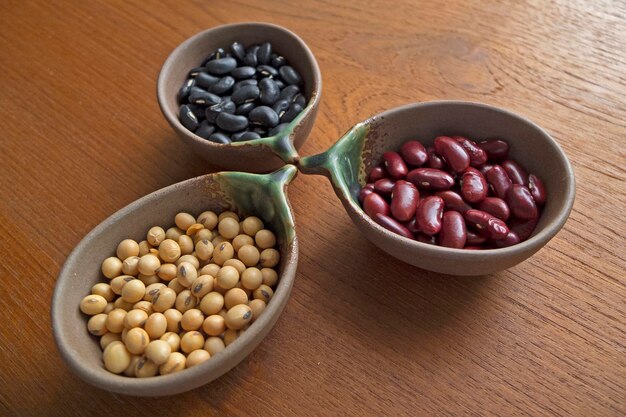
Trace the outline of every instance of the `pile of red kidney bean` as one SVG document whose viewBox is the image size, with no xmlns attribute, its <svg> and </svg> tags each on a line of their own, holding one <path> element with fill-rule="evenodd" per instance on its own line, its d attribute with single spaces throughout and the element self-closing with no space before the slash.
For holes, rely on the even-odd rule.
<svg viewBox="0 0 626 417">
<path fill-rule="evenodd" d="M 546 192 L 542 181 L 508 157 L 509 149 L 508 143 L 500 139 L 476 142 L 462 136 L 440 136 L 434 139 L 434 146 L 426 148 L 418 141 L 409 141 L 403 144 L 399 152 L 384 152 L 383 162 L 369 173 L 368 182 L 360 191 L 358 197 L 366 214 L 386 229 L 410 239 L 451 248 L 484 249 L 508 247 L 528 239 L 537 225 L 541 210 L 546 201 Z"/>
</svg>

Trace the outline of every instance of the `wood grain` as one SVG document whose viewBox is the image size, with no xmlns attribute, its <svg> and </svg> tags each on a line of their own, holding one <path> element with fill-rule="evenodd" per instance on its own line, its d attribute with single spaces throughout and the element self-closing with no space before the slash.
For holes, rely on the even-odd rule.
<svg viewBox="0 0 626 417">
<path fill-rule="evenodd" d="M 0 3 L 0 126 L 0 196 L 0 275 L 4 287 L 0 295 L 0 415 L 127 415 L 334 415 L 618 416 L 626 414 L 626 277 L 624 212 L 626 208 L 624 136 L 626 132 L 626 5 L 619 1 L 397 1 L 194 1 L 28 2 L 9 0 Z M 206 386 L 172 398 L 142 399 L 110 394 L 83 384 L 62 364 L 50 332 L 49 307 L 56 276 L 68 253 L 90 229 L 118 209 L 155 189 L 214 170 L 184 147 L 162 118 L 155 99 L 156 76 L 168 53 L 184 39 L 207 27 L 245 20 L 274 22 L 295 31 L 308 43 L 319 61 L 325 86 L 316 127 L 301 152 L 307 156 L 325 150 L 354 123 L 384 109 L 407 103 L 435 99 L 468 99 L 501 106 L 526 115 L 551 132 L 569 156 L 577 175 L 577 201 L 567 225 L 548 245 L 525 263 L 499 274 L 477 278 L 446 277 L 401 264 L 376 249 L 353 227 L 325 179 L 301 175 L 289 190 L 301 243 L 299 271 L 293 294 L 279 322 L 259 348 L 229 374 Z"/>
</svg>

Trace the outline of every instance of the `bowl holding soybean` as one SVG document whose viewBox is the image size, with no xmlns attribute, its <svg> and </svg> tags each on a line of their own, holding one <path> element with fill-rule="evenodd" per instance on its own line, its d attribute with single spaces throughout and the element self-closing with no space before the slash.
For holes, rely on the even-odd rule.
<svg viewBox="0 0 626 417">
<path fill-rule="evenodd" d="M 552 239 L 565 224 L 573 205 L 575 194 L 575 178 L 569 161 L 557 142 L 544 130 L 529 120 L 506 110 L 479 103 L 455 101 L 435 101 L 407 105 L 386 111 L 355 125 L 327 151 L 321 154 L 302 158 L 298 163 L 302 173 L 324 175 L 330 179 L 335 192 L 353 221 L 369 240 L 389 254 L 407 263 L 436 272 L 457 275 L 483 275 L 509 268 L 527 259 Z M 359 193 L 368 181 L 368 177 L 383 161 L 386 152 L 393 151 L 400 153 L 402 145 L 410 141 L 419 141 L 427 148 L 434 144 L 434 139 L 442 136 L 464 136 L 480 141 L 492 139 L 505 139 L 509 145 L 509 156 L 543 181 L 547 195 L 541 216 L 532 234 L 524 241 L 508 247 L 479 250 L 472 250 L 444 247 L 414 240 L 411 235 L 401 236 L 403 229 L 390 232 L 395 224 L 385 224 L 385 217 L 373 219 L 364 211 L 359 200 Z M 378 193 L 391 193 L 395 176 L 400 179 L 406 172 L 389 172 L 390 177 L 377 183 Z M 445 175 L 432 180 L 455 183 L 454 177 Z M 434 206 L 423 208 L 435 210 L 440 197 L 432 197 L 429 202 Z M 459 220 L 450 217 L 450 223 Z M 461 161 L 450 161 L 460 165 Z"/>
<path fill-rule="evenodd" d="M 227 169 L 254 172 L 267 172 L 298 160 L 297 150 L 306 140 L 315 121 L 321 92 L 321 74 L 314 56 L 304 41 L 292 32 L 279 26 L 263 23 L 238 23 L 215 27 L 197 34 L 180 44 L 169 56 L 162 67 L 157 84 L 157 98 L 163 114 L 178 136 L 199 155 L 211 163 Z M 277 81 L 280 92 L 289 101 L 283 109 L 276 99 L 270 106 L 267 98 L 276 94 Z M 181 102 L 181 92 L 189 81 L 191 87 L 184 92 Z M 265 63 L 269 51 L 269 63 L 261 64 L 258 59 Z M 252 78 L 256 84 L 246 85 Z M 273 113 L 281 116 L 276 121 Z M 199 119 L 192 113 L 198 112 Z"/>
<path fill-rule="evenodd" d="M 288 165 L 275 172 L 263 175 L 238 172 L 224 172 L 197 177 L 159 190 L 132 203 L 114 214 L 91 231 L 70 254 L 58 277 L 53 296 L 51 310 L 53 333 L 61 355 L 71 369 L 90 384 L 109 391 L 140 396 L 172 395 L 192 389 L 216 379 L 238 364 L 258 345 L 275 324 L 289 297 L 297 268 L 298 244 L 291 209 L 285 194 L 288 183 L 295 177 L 297 170 L 293 165 Z M 116 344 L 107 353 L 108 368 L 103 361 L 103 352 L 95 335 L 102 326 L 98 312 L 107 286 L 93 287 L 105 280 L 113 291 L 115 286 L 121 286 L 121 309 L 125 300 L 135 300 L 142 289 L 141 277 L 149 280 L 160 259 L 150 259 L 150 249 L 142 240 L 149 238 L 164 242 L 168 239 L 166 228 L 152 226 L 172 225 L 172 220 L 177 213 L 199 213 L 206 210 L 217 212 L 234 211 L 242 217 L 253 215 L 261 219 L 266 227 L 274 232 L 278 252 L 268 251 L 265 262 L 272 264 L 277 260 L 278 282 L 270 301 L 264 306 L 250 303 L 250 310 L 264 308 L 263 313 L 225 349 L 208 360 L 193 349 L 201 337 L 190 332 L 184 341 L 189 354 L 186 360 L 197 365 L 179 372 L 145 378 L 133 378 L 112 373 L 107 368 L 116 371 L 117 358 L 124 355 L 127 348 Z M 217 279 L 228 280 L 239 268 L 256 261 L 256 251 L 240 251 L 239 261 L 231 260 Z M 187 262 L 194 262 L 193 256 L 175 253 L 166 245 L 158 255 L 185 260 L 171 271 L 159 271 L 170 275 L 169 279 L 181 275 L 179 268 Z M 158 333 L 166 317 L 151 315 L 143 329 L 149 334 Z M 115 326 L 125 321 L 134 322 L 146 320 L 140 312 L 134 312 L 129 318 L 120 311 L 113 319 Z M 142 332 L 138 330 L 125 338 L 131 337 L 131 349 L 143 350 Z M 133 255 L 119 265 L 117 255 L 148 251 L 137 264 L 132 262 Z M 219 222 L 219 235 L 230 236 L 235 227 L 227 222 Z M 121 271 L 139 272 L 140 281 L 132 277 L 126 284 L 124 276 L 110 279 Z M 242 285 L 258 285 L 258 275 L 242 277 Z M 274 243 L 271 234 L 258 237 L 262 246 L 271 247 Z M 231 307 L 240 304 L 242 294 L 234 291 L 228 302 Z M 240 318 L 236 309 L 228 319 L 235 328 Z M 179 251 L 188 252 L 185 239 L 178 239 Z M 159 357 L 162 347 L 155 343 L 151 357 Z M 178 317 L 191 323 L 199 318 L 190 315 Z M 195 247 L 196 255 L 202 256 L 202 245 Z M 89 333 L 85 313 L 95 318 L 89 321 Z M 138 288 L 125 286 L 134 281 Z M 254 298 L 265 298 L 263 291 Z"/>
</svg>

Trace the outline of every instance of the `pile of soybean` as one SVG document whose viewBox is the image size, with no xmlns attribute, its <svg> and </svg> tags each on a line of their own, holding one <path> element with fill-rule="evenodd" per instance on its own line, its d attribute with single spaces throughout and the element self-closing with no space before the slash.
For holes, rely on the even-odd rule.
<svg viewBox="0 0 626 417">
<path fill-rule="evenodd" d="M 122 240 L 117 247 L 116 256 L 103 260 L 101 268 L 106 281 L 95 284 L 90 293 L 80 303 L 81 311 L 90 316 L 87 325 L 89 333 L 100 337 L 104 367 L 111 372 L 132 377 L 146 377 L 174 373 L 204 362 L 227 347 L 260 316 L 273 295 L 278 279 L 276 269 L 280 259 L 274 233 L 266 228 L 259 218 L 252 216 L 241 221 L 236 213 L 229 211 L 218 214 L 207 210 L 196 218 L 186 212 L 175 215 L 175 226 L 165 230 L 157 225 L 149 229 L 145 240 L 140 242 L 130 239 Z"/>
<path fill-rule="evenodd" d="M 185 127 L 199 136 L 215 143 L 226 144 L 272 136 L 281 132 L 293 121 L 306 105 L 306 99 L 302 90 L 303 82 L 301 76 L 287 61 L 284 57 L 273 52 L 272 44 L 268 42 L 246 48 L 239 42 L 234 42 L 227 50 L 219 48 L 211 53 L 199 67 L 191 69 L 178 95 L 180 110 L 179 119 Z"/>
</svg>

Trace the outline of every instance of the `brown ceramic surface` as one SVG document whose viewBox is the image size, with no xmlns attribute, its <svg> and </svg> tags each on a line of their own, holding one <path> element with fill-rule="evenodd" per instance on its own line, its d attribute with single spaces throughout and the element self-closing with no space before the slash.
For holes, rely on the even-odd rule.
<svg viewBox="0 0 626 417">
<path fill-rule="evenodd" d="M 199 33 L 188 39 L 176 48 L 166 60 L 159 75 L 157 86 L 157 95 L 160 107 L 165 117 L 178 136 L 199 155 L 211 163 L 226 169 L 250 172 L 266 172 L 296 161 L 298 157 L 296 151 L 307 139 L 316 118 L 322 84 L 320 71 L 316 60 L 308 46 L 294 33 L 282 27 L 265 23 L 239 23 L 215 27 Z M 225 145 L 211 142 L 196 135 L 184 127 L 178 119 L 179 109 L 177 94 L 187 76 L 190 69 L 199 66 L 209 53 L 219 47 L 226 48 L 236 40 L 247 46 L 268 41 L 272 43 L 274 51 L 284 56 L 303 78 L 306 96 L 309 100 L 304 110 L 292 123 L 291 131 L 284 139 L 277 135 L 274 140 L 262 139 Z"/>
</svg>

